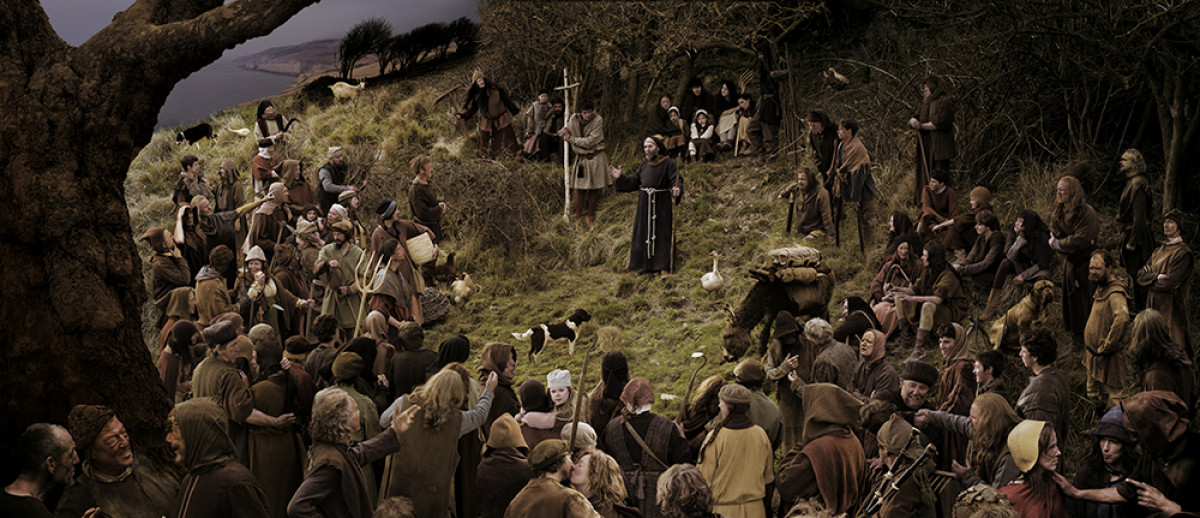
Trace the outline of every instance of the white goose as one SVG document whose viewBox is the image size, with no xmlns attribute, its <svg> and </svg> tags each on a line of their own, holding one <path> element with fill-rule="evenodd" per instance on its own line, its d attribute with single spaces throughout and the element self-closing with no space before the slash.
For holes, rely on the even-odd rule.
<svg viewBox="0 0 1200 518">
<path fill-rule="evenodd" d="M 717 254 L 714 250 L 709 253 L 713 256 L 713 266 L 712 271 L 704 274 L 701 279 L 702 288 L 710 292 L 719 290 L 723 287 L 725 282 L 718 270 L 718 263 Z"/>
</svg>

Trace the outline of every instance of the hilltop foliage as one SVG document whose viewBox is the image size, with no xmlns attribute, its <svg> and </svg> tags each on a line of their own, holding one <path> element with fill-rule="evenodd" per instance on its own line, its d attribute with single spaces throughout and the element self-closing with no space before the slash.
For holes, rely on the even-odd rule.
<svg viewBox="0 0 1200 518">
<path fill-rule="evenodd" d="M 1092 165 L 1084 183 L 1102 219 L 1106 247 L 1116 237 L 1113 201 L 1122 179 L 1115 175 L 1115 156 L 1134 143 L 1149 146 L 1148 158 L 1162 170 L 1149 116 L 1134 109 L 1148 101 L 1127 89 L 1107 106 L 1078 99 L 1069 73 L 1044 74 L 1034 65 L 1003 69 L 1023 58 L 1015 51 L 963 55 L 971 45 L 985 46 L 984 40 L 963 36 L 984 20 L 973 17 L 937 30 L 928 19 L 940 14 L 897 5 L 891 12 L 823 11 L 805 3 L 787 9 L 773 3 L 736 3 L 718 13 L 696 3 L 699 12 L 732 17 L 793 16 L 794 27 L 759 26 L 753 37 L 772 39 L 777 66 L 792 71 L 783 94 L 790 119 L 783 137 L 785 152 L 775 159 L 725 158 L 716 163 L 682 166 L 685 196 L 676 213 L 677 273 L 665 281 L 626 270 L 635 196 L 604 192 L 595 229 L 577 229 L 562 219 L 562 165 L 474 159 L 474 127 L 453 120 L 472 67 L 480 66 L 509 90 L 522 108 L 537 88 L 560 79 L 562 64 L 579 71 L 584 90 L 602 98 L 601 113 L 612 109 L 609 160 L 629 170 L 640 161 L 641 102 L 676 86 L 685 72 L 699 74 L 709 85 L 753 67 L 753 41 L 710 26 L 715 46 L 700 48 L 681 43 L 640 53 L 639 38 L 668 34 L 686 25 L 650 24 L 656 32 L 606 31 L 616 18 L 647 22 L 658 9 L 671 9 L 676 21 L 696 15 L 672 3 L 612 4 L 588 14 L 590 22 L 565 26 L 547 23 L 583 8 L 580 3 L 561 3 L 542 12 L 542 37 L 565 38 L 564 45 L 518 46 L 517 8 L 533 4 L 490 0 L 482 5 L 484 51 L 476 64 L 441 68 L 426 76 L 367 90 L 353 102 L 326 104 L 276 98 L 276 109 L 303 121 L 281 153 L 301 160 L 311 183 L 328 144 L 347 147 L 352 180 L 370 180 L 362 192 L 364 213 L 380 198 L 395 198 L 407 214 L 408 161 L 418 153 L 432 154 L 436 165 L 433 182 L 449 207 L 445 251 L 456 251 L 459 271 L 468 271 L 483 290 L 426 334 L 428 347 L 458 333 L 469 336 L 475 356 L 485 341 L 512 341 L 509 333 L 564 319 L 574 308 L 588 308 L 595 320 L 584 328 L 574 358 L 552 343 L 533 366 L 524 362 L 528 345 L 518 343 L 518 381 L 566 367 L 578 378 L 585 351 L 602 325 L 621 328 L 633 375 L 649 376 L 659 394 L 682 395 L 694 364 L 689 353 L 702 350 L 711 360 L 700 375 L 730 374 L 733 365 L 718 365 L 724 305 L 737 304 L 752 284 L 745 270 L 767 250 L 797 241 L 782 231 L 786 207 L 776 196 L 810 160 L 800 150 L 805 137 L 796 119 L 810 107 L 823 106 L 836 117 L 858 119 L 881 192 L 877 237 L 886 233 L 886 216 L 897 210 L 915 212 L 908 202 L 914 140 L 903 124 L 920 103 L 919 83 L 931 71 L 947 76 L 955 86 L 960 105 L 957 187 L 961 194 L 980 183 L 995 193 L 994 205 L 1006 228 L 1022 207 L 1050 214 L 1054 181 L 1072 164 Z M 127 188 L 135 236 L 152 224 L 167 224 L 180 151 L 167 130 L 156 135 L 131 167 Z M 817 241 L 836 279 L 833 313 L 842 297 L 863 294 L 881 259 L 879 249 L 859 255 L 852 218 L 843 225 L 843 246 Z M 1073 391 L 1072 437 L 1064 438 L 1070 472 L 1088 452 L 1095 415 L 1086 400 L 1080 354 L 1059 330 L 1059 365 Z M 211 183 L 221 158 L 234 156 L 245 173 L 255 150 L 252 140 L 224 135 L 211 147 L 187 151 L 201 156 Z M 711 268 L 710 250 L 717 250 L 727 287 L 711 295 L 699 287 L 699 276 Z M 253 106 L 224 109 L 214 117 L 214 127 L 251 127 Z M 832 65 L 852 78 L 850 88 L 828 89 L 817 73 Z M 1014 357 L 1006 376 L 1008 387 L 1023 387 L 1028 373 Z M 657 401 L 655 411 L 674 416 L 679 399 Z M 593 352 L 586 385 L 597 379 L 599 353 Z M 1050 309 L 1050 329 L 1061 329 L 1059 304 Z M 908 351 L 892 350 L 889 358 L 898 365 Z M 1135 139 L 1119 127 L 1139 126 Z M 986 294 L 973 293 L 977 313 Z M 1068 128 L 1091 128 L 1085 138 Z M 1011 289 L 1007 304 L 1024 295 Z M 1076 101 L 1094 109 L 1079 113 Z M 1160 173 L 1152 185 L 1162 192 Z"/>
</svg>

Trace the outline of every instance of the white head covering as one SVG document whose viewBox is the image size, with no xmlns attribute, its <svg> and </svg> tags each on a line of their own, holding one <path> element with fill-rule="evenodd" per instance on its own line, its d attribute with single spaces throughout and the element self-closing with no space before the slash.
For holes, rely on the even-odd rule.
<svg viewBox="0 0 1200 518">
<path fill-rule="evenodd" d="M 572 386 L 570 372 L 562 369 L 558 369 L 550 372 L 547 376 L 547 389 L 562 388 L 568 388 Z"/>
</svg>

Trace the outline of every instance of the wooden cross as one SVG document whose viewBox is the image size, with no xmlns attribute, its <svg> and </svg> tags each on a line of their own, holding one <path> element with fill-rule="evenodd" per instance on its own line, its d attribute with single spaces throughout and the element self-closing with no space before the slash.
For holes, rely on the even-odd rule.
<svg viewBox="0 0 1200 518">
<path fill-rule="evenodd" d="M 570 178 L 569 155 L 569 144 L 566 138 L 563 142 L 564 191 L 564 208 L 563 217 L 565 221 L 569 221 L 570 201 Z M 564 126 L 567 121 L 571 113 L 570 102 L 570 91 L 578 87 L 580 83 L 569 84 L 567 69 L 563 69 L 563 85 L 555 88 L 556 91 L 562 91 L 564 96 Z"/>
</svg>

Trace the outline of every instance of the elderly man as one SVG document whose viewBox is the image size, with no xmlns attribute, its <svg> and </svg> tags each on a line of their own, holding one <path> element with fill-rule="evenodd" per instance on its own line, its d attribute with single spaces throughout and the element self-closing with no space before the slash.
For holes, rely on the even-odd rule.
<svg viewBox="0 0 1200 518">
<path fill-rule="evenodd" d="M 356 325 L 357 311 L 360 304 L 360 288 L 356 279 L 355 269 L 364 258 L 363 250 L 349 241 L 353 231 L 349 221 L 340 221 L 334 224 L 332 233 L 333 241 L 322 248 L 317 259 L 317 265 L 312 273 L 326 284 L 326 295 L 322 303 L 321 314 L 335 316 L 346 340 L 350 338 Z"/>
<path fill-rule="evenodd" d="M 627 411 L 609 421 L 601 439 L 603 449 L 614 457 L 621 467 L 629 495 L 643 495 L 641 499 L 633 498 L 645 518 L 656 518 L 663 515 L 655 504 L 656 487 L 658 476 L 671 465 L 688 462 L 690 455 L 688 442 L 672 421 L 650 412 L 654 399 L 654 395 L 649 380 L 638 376 L 627 383 L 620 398 Z"/>
<path fill-rule="evenodd" d="M 357 430 L 362 419 L 356 403 L 343 389 L 328 388 L 318 393 L 314 400 L 311 432 L 314 443 L 309 453 L 305 479 L 288 504 L 288 518 L 315 517 L 344 518 L 366 518 L 373 514 L 376 494 L 367 487 L 363 468 L 401 449 L 397 438 L 410 429 L 419 406 L 412 406 L 395 416 L 387 429 L 370 440 L 351 446 L 351 435 Z"/>
<path fill-rule="evenodd" d="M 108 516 L 158 518 L 169 513 L 178 488 L 174 480 L 158 470 L 149 459 L 134 454 L 124 425 L 108 407 L 93 405 L 76 405 L 68 415 L 69 430 L 83 459 L 83 467 L 75 483 L 65 491 L 55 514 L 63 518 L 79 518 L 89 509 L 97 507 Z"/>
<path fill-rule="evenodd" d="M 1130 295 L 1125 279 L 1114 276 L 1112 272 L 1112 260 L 1107 252 L 1100 250 L 1092 254 L 1089 265 L 1089 279 L 1096 287 L 1089 317 L 1084 332 L 1085 353 L 1082 361 L 1087 373 L 1087 394 L 1100 415 L 1117 404 L 1123 393 L 1125 374 L 1125 358 L 1123 352 L 1130 320 L 1128 308 Z"/>
<path fill-rule="evenodd" d="M 530 454 L 529 462 L 532 469 L 532 478 L 510 503 L 504 517 L 509 518 L 535 517 L 544 518 L 590 518 L 599 516 L 585 497 L 577 491 L 563 486 L 569 479 L 574 466 L 570 456 L 570 451 L 565 442 L 559 439 L 548 439 L 538 444 Z"/>
<path fill-rule="evenodd" d="M 170 415 L 171 427 L 166 440 L 175 451 L 176 459 L 187 471 L 169 516 L 176 518 L 249 518 L 268 517 L 264 492 L 249 470 L 236 461 L 234 445 L 227 432 L 228 421 L 225 410 L 209 399 L 197 398 L 177 405 Z"/>
<path fill-rule="evenodd" d="M 348 190 L 357 190 L 357 187 L 346 183 L 347 166 L 343 149 L 338 146 L 330 146 L 327 151 L 327 162 L 319 168 L 318 176 L 317 200 L 322 213 L 328 213 L 333 204 L 337 202 L 340 194 Z"/>
<path fill-rule="evenodd" d="M 226 423 L 222 424 L 222 429 L 240 448 L 246 441 L 246 424 L 275 429 L 288 428 L 294 421 L 294 414 L 288 413 L 274 418 L 253 407 L 253 397 L 244 374 L 233 365 L 239 353 L 238 334 L 232 321 L 223 321 L 210 326 L 203 331 L 205 342 L 210 346 L 210 355 L 197 365 L 193 374 L 193 397 L 212 399 L 225 413 Z"/>
<path fill-rule="evenodd" d="M 48 518 L 52 516 L 42 501 L 45 494 L 55 486 L 69 484 L 79 459 L 70 433 L 60 426 L 46 423 L 35 423 L 27 428 L 20 436 L 17 452 L 21 463 L 19 476 L 0 493 L 0 516 L 10 516 Z"/>
</svg>

